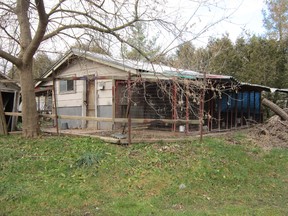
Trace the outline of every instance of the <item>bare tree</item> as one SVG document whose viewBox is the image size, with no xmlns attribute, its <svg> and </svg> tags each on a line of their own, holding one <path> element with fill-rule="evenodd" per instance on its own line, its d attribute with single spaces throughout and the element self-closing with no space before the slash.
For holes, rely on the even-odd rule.
<svg viewBox="0 0 288 216">
<path fill-rule="evenodd" d="M 124 41 L 121 34 L 121 30 L 144 18 L 144 11 L 140 9 L 144 4 L 140 4 L 140 0 L 131 1 L 127 0 L 122 1 L 88 0 L 76 0 L 71 2 L 66 0 L 52 1 L 37 0 L 33 1 L 27 0 L 8 0 L 0 3 L 0 27 L 1 43 L 6 45 L 0 46 L 0 57 L 7 60 L 16 66 L 20 73 L 20 79 L 22 99 L 23 103 L 22 107 L 23 119 L 23 135 L 26 137 L 34 137 L 38 135 L 39 126 L 38 125 L 38 117 L 36 109 L 33 76 L 32 67 L 33 69 L 33 57 L 39 48 L 44 47 L 48 40 L 56 37 L 65 38 L 70 37 L 75 39 L 79 38 L 86 28 L 93 31 L 103 33 L 114 36 L 117 40 Z M 11 46 L 13 49 L 11 53 Z"/>
<path fill-rule="evenodd" d="M 163 53 L 167 53 L 171 48 L 176 39 L 182 36 L 187 32 L 192 32 L 188 25 L 195 26 L 190 22 L 198 10 L 207 3 L 210 8 L 213 3 L 217 6 L 217 1 L 211 0 L 212 4 L 208 0 L 193 1 L 193 3 L 198 2 L 193 13 L 189 12 L 188 20 L 184 21 L 183 17 L 179 17 L 179 13 L 173 13 L 169 10 L 165 13 L 164 7 L 166 0 L 157 1 L 151 0 L 76 0 L 72 1 L 64 0 L 7 0 L 0 2 L 0 58 L 8 61 L 18 68 L 20 76 L 21 92 L 22 96 L 23 132 L 23 136 L 28 137 L 34 137 L 38 135 L 39 126 L 35 98 L 33 78 L 33 58 L 37 51 L 50 49 L 54 44 L 57 49 L 65 49 L 62 44 L 72 44 L 72 40 L 80 40 L 88 35 L 97 34 L 97 37 L 101 36 L 106 37 L 110 40 L 114 38 L 113 42 L 118 41 L 122 43 L 127 43 L 142 55 L 149 59 L 138 47 L 130 43 L 125 39 L 131 29 L 136 22 L 142 21 L 149 22 L 153 21 L 158 23 L 158 28 L 160 27 L 167 32 L 172 32 L 173 39 L 171 43 L 167 45 L 167 49 L 163 49 Z M 224 18 L 220 18 L 203 26 L 196 34 L 189 36 L 189 38 L 194 38 L 205 32 L 209 28 Z M 167 22 L 167 18 L 175 21 L 175 22 Z M 176 22 L 178 20 L 182 21 L 181 25 Z M 62 39 L 62 43 L 58 42 Z"/>
</svg>

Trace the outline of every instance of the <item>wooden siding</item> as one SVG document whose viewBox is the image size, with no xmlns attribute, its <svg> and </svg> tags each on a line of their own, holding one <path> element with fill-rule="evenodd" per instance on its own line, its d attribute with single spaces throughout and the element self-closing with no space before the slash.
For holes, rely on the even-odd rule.
<svg viewBox="0 0 288 216">
<path fill-rule="evenodd" d="M 98 91 L 97 89 L 98 95 L 98 104 L 96 104 L 100 106 L 105 105 L 112 105 L 112 80 L 99 80 L 97 81 Z M 103 90 L 102 88 L 101 90 L 100 86 L 104 86 Z"/>
<path fill-rule="evenodd" d="M 65 77 L 78 76 L 76 77 L 92 75 L 99 76 L 127 76 L 127 72 L 105 65 L 94 62 L 87 60 L 78 60 L 71 63 L 68 66 L 57 73 L 57 77 Z M 57 106 L 60 107 L 83 106 L 83 102 L 86 101 L 85 94 L 86 90 L 85 89 L 85 80 L 75 80 L 75 92 L 59 93 L 59 82 L 61 81 L 56 81 Z M 97 100 L 96 104 L 101 106 L 104 105 L 112 105 L 112 80 L 96 80 L 96 93 Z M 46 86 L 53 83 L 48 81 L 41 86 Z M 99 85 L 104 85 L 104 89 L 100 89 Z"/>
</svg>

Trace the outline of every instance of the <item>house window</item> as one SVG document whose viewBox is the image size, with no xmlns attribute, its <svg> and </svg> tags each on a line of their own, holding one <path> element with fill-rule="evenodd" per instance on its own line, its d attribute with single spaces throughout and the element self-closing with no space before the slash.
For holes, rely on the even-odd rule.
<svg viewBox="0 0 288 216">
<path fill-rule="evenodd" d="M 75 87 L 74 80 L 60 80 L 60 93 L 70 92 L 74 92 L 75 91 Z"/>
</svg>

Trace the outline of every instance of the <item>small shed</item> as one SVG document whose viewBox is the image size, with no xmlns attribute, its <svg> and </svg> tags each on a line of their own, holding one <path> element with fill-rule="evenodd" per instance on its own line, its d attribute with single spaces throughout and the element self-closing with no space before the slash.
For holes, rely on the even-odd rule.
<svg viewBox="0 0 288 216">
<path fill-rule="evenodd" d="M 271 91 L 268 87 L 242 83 L 230 76 L 207 74 L 174 68 L 164 65 L 124 59 L 119 59 L 95 53 L 72 49 L 57 62 L 43 75 L 42 80 L 35 85 L 36 96 L 47 98 L 42 100 L 38 99 L 39 110 L 43 110 L 61 115 L 82 116 L 78 120 L 59 118 L 59 125 L 67 124 L 69 128 L 94 128 L 100 130 L 113 130 L 121 128 L 128 114 L 134 119 L 134 124 L 149 123 L 154 128 L 151 122 L 155 123 L 157 128 L 161 127 L 170 130 L 172 125 L 172 130 L 176 130 L 176 122 L 182 127 L 184 123 L 187 132 L 198 128 L 200 111 L 204 109 L 204 123 L 210 131 L 231 129 L 246 125 L 250 122 L 262 122 L 261 97 L 261 91 Z M 100 118 L 104 121 L 90 121 L 87 117 Z M 204 90 L 203 98 L 201 97 L 204 81 L 209 88 Z M 204 106 L 201 107 L 200 100 L 204 101 Z M 55 95 L 54 100 L 51 99 L 51 95 Z"/>
<path fill-rule="evenodd" d="M 3 102 L 3 106 L 4 112 L 17 112 L 19 107 L 20 99 L 20 86 L 14 82 L 8 77 L 2 73 L 0 71 L 0 89 L 2 97 Z M 8 131 L 12 131 L 16 129 L 16 126 L 18 117 L 16 116 L 10 116 L 6 115 L 6 122 Z"/>
</svg>

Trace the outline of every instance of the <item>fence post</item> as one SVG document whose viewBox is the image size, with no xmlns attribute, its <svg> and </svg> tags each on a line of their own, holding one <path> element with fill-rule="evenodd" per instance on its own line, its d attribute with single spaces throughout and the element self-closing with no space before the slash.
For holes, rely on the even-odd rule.
<svg viewBox="0 0 288 216">
<path fill-rule="evenodd" d="M 0 134 L 2 135 L 6 135 L 8 134 L 6 120 L 4 112 L 3 102 L 2 98 L 2 94 L 0 90 Z"/>
<path fill-rule="evenodd" d="M 131 74 L 129 71 L 128 78 L 128 105 L 129 109 L 128 116 L 128 143 L 130 146 L 131 142 L 131 109 L 130 111 L 131 107 L 131 98 L 132 94 L 131 85 Z"/>
<path fill-rule="evenodd" d="M 200 113 L 199 117 L 200 129 L 200 142 L 204 141 L 203 140 L 203 131 L 204 115 L 204 111 L 205 99 L 206 83 L 206 72 L 204 71 L 203 87 L 202 88 L 200 94 L 201 94 L 200 97 Z"/>
<path fill-rule="evenodd" d="M 55 117 L 56 125 L 56 129 L 57 135 L 59 135 L 59 131 L 58 116 L 57 106 L 57 102 L 56 99 L 57 101 L 56 92 L 56 85 L 55 87 L 56 83 L 56 80 L 53 74 L 53 89 L 54 105 Z"/>
</svg>

